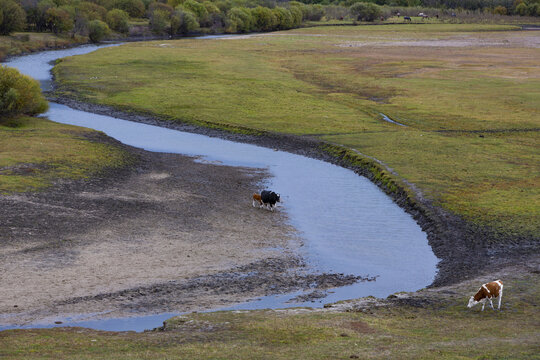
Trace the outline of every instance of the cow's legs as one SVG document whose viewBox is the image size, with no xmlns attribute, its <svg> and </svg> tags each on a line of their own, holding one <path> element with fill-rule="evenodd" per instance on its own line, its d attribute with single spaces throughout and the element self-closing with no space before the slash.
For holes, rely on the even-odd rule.
<svg viewBox="0 0 540 360">
<path fill-rule="evenodd" d="M 482 301 L 481 299 L 482 303 L 482 310 L 480 311 L 484 311 L 486 301 L 485 297 Z"/>
<path fill-rule="evenodd" d="M 494 310 L 493 301 L 492 303 L 492 298 L 489 298 L 490 305 L 493 310 Z"/>
</svg>

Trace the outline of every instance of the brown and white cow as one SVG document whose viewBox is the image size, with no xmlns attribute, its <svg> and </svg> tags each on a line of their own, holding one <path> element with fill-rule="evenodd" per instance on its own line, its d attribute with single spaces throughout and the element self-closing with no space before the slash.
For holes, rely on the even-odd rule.
<svg viewBox="0 0 540 360">
<path fill-rule="evenodd" d="M 477 304 L 482 303 L 482 312 L 484 309 L 486 301 L 490 300 L 489 301 L 492 308 L 494 310 L 492 299 L 494 298 L 498 298 L 498 310 L 500 310 L 501 303 L 503 290 L 503 284 L 501 280 L 497 280 L 482 285 L 477 293 L 471 297 L 468 304 L 468 308 L 471 308 Z"/>
<path fill-rule="evenodd" d="M 259 208 L 260 208 L 264 206 L 262 200 L 261 196 L 262 195 L 254 193 L 256 194 L 253 194 L 253 201 L 252 203 L 253 207 L 256 207 L 258 204 Z"/>
</svg>

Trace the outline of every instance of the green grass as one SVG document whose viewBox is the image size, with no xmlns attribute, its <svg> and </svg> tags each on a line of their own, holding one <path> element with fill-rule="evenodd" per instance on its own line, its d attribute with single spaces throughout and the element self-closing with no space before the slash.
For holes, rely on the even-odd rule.
<svg viewBox="0 0 540 360">
<path fill-rule="evenodd" d="M 167 320 L 167 332 L 115 333 L 76 328 L 69 329 L 13 330 L 0 332 L 0 357 L 8 359 L 157 359 L 348 359 L 355 355 L 362 359 L 531 359 L 538 358 L 539 316 L 537 308 L 540 291 L 538 274 L 521 273 L 517 276 L 506 275 L 502 311 L 493 311 L 489 308 L 483 312 L 477 307 L 470 310 L 466 308 L 467 297 L 477 289 L 477 283 L 452 287 L 453 295 L 439 293 L 431 296 L 432 303 L 422 306 L 400 305 L 371 309 L 366 312 L 291 312 L 264 310 L 260 311 L 195 313 Z"/>
<path fill-rule="evenodd" d="M 83 128 L 55 123 L 43 118 L 22 117 L 17 119 L 7 120 L 0 120 L 0 194 L 39 190 L 51 185 L 54 181 L 60 178 L 69 179 L 83 179 L 97 174 L 106 169 L 116 168 L 124 166 L 131 160 L 130 155 L 117 146 L 105 143 L 100 135 L 95 131 Z"/>
<path fill-rule="evenodd" d="M 538 48 L 527 45 L 534 33 L 517 31 L 515 26 L 468 24 L 407 25 L 318 27 L 298 29 L 245 39 L 201 41 L 197 40 L 164 41 L 130 44 L 64 60 L 54 69 L 61 93 L 124 109 L 153 113 L 169 119 L 209 126 L 309 135 L 354 149 L 383 161 L 405 179 L 418 185 L 425 195 L 436 203 L 476 224 L 489 227 L 507 238 L 519 236 L 537 237 L 540 210 L 538 130 L 540 122 L 540 77 L 536 60 L 540 55 Z M 403 128 L 381 121 L 381 112 L 409 127 Z M 452 46 L 437 46 L 439 39 Z"/>
</svg>

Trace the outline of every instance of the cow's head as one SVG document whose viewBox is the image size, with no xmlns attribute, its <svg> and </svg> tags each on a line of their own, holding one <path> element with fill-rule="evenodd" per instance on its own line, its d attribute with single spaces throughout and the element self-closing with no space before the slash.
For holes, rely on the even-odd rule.
<svg viewBox="0 0 540 360">
<path fill-rule="evenodd" d="M 471 308 L 477 304 L 480 303 L 474 299 L 474 296 L 471 296 L 468 303 L 467 307 L 470 308 Z"/>
</svg>

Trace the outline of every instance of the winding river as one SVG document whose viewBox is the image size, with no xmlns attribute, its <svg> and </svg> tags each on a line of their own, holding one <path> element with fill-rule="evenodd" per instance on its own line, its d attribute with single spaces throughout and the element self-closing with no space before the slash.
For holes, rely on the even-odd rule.
<svg viewBox="0 0 540 360">
<path fill-rule="evenodd" d="M 224 164 L 268 169 L 273 176 L 267 180 L 266 186 L 279 192 L 285 200 L 281 210 L 287 212 L 292 225 L 299 231 L 304 240 L 303 255 L 314 271 L 376 276 L 376 281 L 359 283 L 349 286 L 330 290 L 325 298 L 310 303 L 286 303 L 299 293 L 267 297 L 234 306 L 235 309 L 278 308 L 293 306 L 321 306 L 325 303 L 371 295 L 378 297 L 385 297 L 398 291 L 415 291 L 428 285 L 433 281 L 438 261 L 427 242 L 427 236 L 413 219 L 371 182 L 349 170 L 318 160 L 253 145 L 240 143 L 138 123 L 76 110 L 51 102 L 49 111 L 44 115 L 53 121 L 96 129 L 126 144 L 150 151 L 174 153 L 196 156 L 201 160 Z M 5 63 L 40 81 L 44 89 L 49 89 L 52 81 L 50 72 L 53 60 L 64 57 L 84 54 L 97 50 L 97 46 L 89 45 L 67 50 L 47 51 L 20 57 Z M 109 330 L 140 330 L 157 326 L 173 314 L 163 314 L 159 316 L 138 318 L 105 320 L 80 323 L 75 320 L 62 325 L 77 325 Z"/>
</svg>

